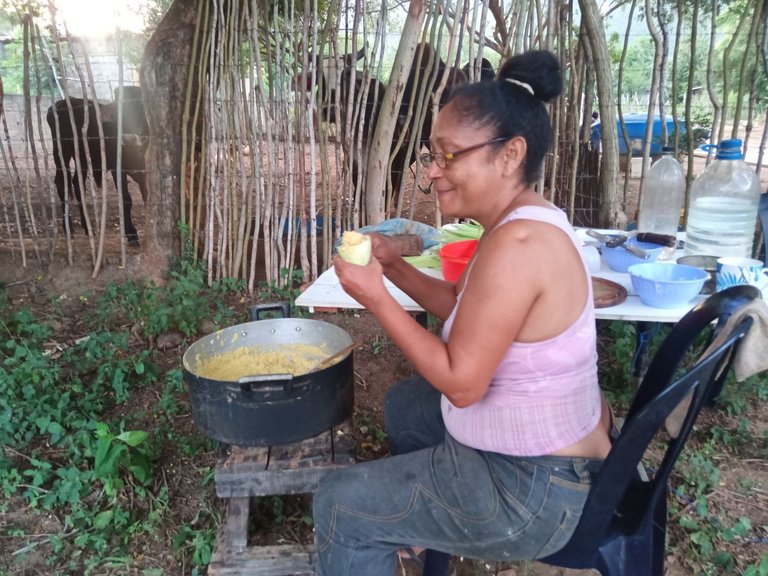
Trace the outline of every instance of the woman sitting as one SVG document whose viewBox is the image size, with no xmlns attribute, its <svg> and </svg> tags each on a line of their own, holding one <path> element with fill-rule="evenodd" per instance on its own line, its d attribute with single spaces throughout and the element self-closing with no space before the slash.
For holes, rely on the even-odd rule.
<svg viewBox="0 0 768 576">
<path fill-rule="evenodd" d="M 550 52 L 532 51 L 509 59 L 495 81 L 458 86 L 436 120 L 429 144 L 432 152 L 421 156 L 444 216 L 476 219 L 485 229 L 472 261 L 455 285 L 421 273 L 395 254 L 385 237 L 374 236 L 371 264 L 361 267 L 336 259 L 334 265 L 343 288 L 373 314 L 421 376 L 394 384 L 385 401 L 385 417 L 392 457 L 353 466 L 327 475 L 313 498 L 319 576 L 394 575 L 398 548 L 414 546 L 428 549 L 427 563 L 438 561 L 447 567 L 448 554 L 497 561 L 532 559 L 553 554 L 568 541 L 580 517 L 592 477 L 610 448 L 597 379 L 596 331 L 590 277 L 577 240 L 565 214 L 534 191 L 552 135 L 546 103 L 560 94 L 563 86 L 558 62 Z M 390 295 L 384 285 L 384 275 L 444 324 L 441 338 L 421 327 Z"/>
</svg>

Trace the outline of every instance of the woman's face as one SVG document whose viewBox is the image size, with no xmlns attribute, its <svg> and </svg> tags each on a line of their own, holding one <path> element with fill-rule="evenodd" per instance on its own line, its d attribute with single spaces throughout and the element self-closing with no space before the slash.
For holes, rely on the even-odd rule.
<svg viewBox="0 0 768 576">
<path fill-rule="evenodd" d="M 436 193 L 441 212 L 448 217 L 478 217 L 479 212 L 493 202 L 493 198 L 499 187 L 503 166 L 501 149 L 505 143 L 482 146 L 462 153 L 448 160 L 445 168 L 441 168 L 433 161 L 426 173 L 433 183 L 432 189 Z M 461 122 L 450 104 L 439 113 L 431 135 L 430 146 L 432 154 L 449 154 L 490 141 L 496 136 L 487 128 L 482 128 Z"/>
</svg>

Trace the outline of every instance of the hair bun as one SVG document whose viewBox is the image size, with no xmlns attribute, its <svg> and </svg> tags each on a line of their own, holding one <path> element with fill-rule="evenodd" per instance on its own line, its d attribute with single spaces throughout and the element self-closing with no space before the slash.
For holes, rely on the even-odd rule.
<svg viewBox="0 0 768 576">
<path fill-rule="evenodd" d="M 501 68 L 498 75 L 499 80 L 520 87 L 544 102 L 548 102 L 562 93 L 563 85 L 559 61 L 552 52 L 541 50 L 533 50 L 511 57 Z"/>
</svg>

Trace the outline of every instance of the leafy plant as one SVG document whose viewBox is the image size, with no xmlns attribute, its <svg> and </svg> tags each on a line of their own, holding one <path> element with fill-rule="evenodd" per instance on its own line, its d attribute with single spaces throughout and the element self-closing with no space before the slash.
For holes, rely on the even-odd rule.
<svg viewBox="0 0 768 576">
<path fill-rule="evenodd" d="M 764 555 L 758 563 L 749 566 L 744 570 L 743 576 L 768 576 L 768 555 Z"/>
<path fill-rule="evenodd" d="M 103 329 L 117 322 L 139 326 L 146 337 L 153 337 L 171 330 L 177 330 L 187 336 L 197 334 L 201 320 L 210 317 L 217 323 L 223 323 L 233 316 L 232 310 L 223 305 L 222 297 L 234 289 L 242 289 L 242 282 L 232 279 L 222 279 L 209 288 L 206 283 L 204 269 L 198 264 L 182 259 L 177 261 L 176 266 L 170 270 L 168 279 L 163 287 L 144 280 L 132 280 L 118 284 L 108 284 L 104 294 L 96 298 L 96 328 Z"/>
<path fill-rule="evenodd" d="M 68 573 L 88 574 L 111 567 L 126 573 L 136 560 L 129 547 L 138 534 L 154 533 L 169 513 L 167 486 L 155 478 L 154 462 L 158 441 L 176 442 L 180 435 L 168 424 L 185 408 L 183 380 L 180 369 L 168 370 L 162 379 L 162 390 L 152 412 L 159 417 L 153 430 L 129 426 L 126 422 L 142 414 L 128 403 L 137 392 L 159 380 L 154 351 L 137 346 L 126 327 L 142 321 L 148 333 L 176 325 L 192 331 L 192 320 L 212 313 L 224 321 L 233 313 L 220 302 L 237 283 L 224 281 L 208 289 L 201 274 L 191 274 L 191 268 L 180 268 L 164 287 L 138 281 L 109 286 L 103 295 L 83 297 L 85 321 L 94 331 L 75 341 L 60 342 L 47 318 L 39 318 L 29 309 L 10 310 L 6 300 L 0 300 L 3 312 L 0 321 L 0 440 L 5 448 L 0 454 L 0 489 L 6 503 L 12 498 L 25 500 L 29 513 L 39 510 L 62 519 L 62 528 L 41 539 L 37 536 L 22 552 L 45 544 L 48 564 L 68 566 Z M 209 559 L 215 532 L 215 522 L 190 535 L 194 558 L 202 567 Z M 180 442 L 189 454 L 212 453 L 212 441 L 198 434 Z M 201 486 L 211 484 L 211 468 L 202 468 Z M 181 308 L 168 305 L 174 299 L 183 301 Z M 50 308 L 52 315 L 62 315 L 56 305 Z M 8 527 L 16 534 L 24 534 L 17 526 Z"/>
<path fill-rule="evenodd" d="M 258 296 L 261 301 L 289 301 L 299 317 L 304 313 L 300 309 L 294 306 L 296 298 L 301 294 L 299 289 L 303 281 L 303 271 L 299 269 L 280 268 L 278 283 L 268 283 L 265 281 L 259 281 L 259 287 Z"/>
<path fill-rule="evenodd" d="M 356 424 L 356 429 L 359 434 L 358 443 L 356 447 L 357 452 L 363 452 L 370 451 L 374 453 L 380 453 L 386 448 L 387 434 L 386 430 L 373 421 L 370 414 L 363 413 L 358 416 Z"/>
<path fill-rule="evenodd" d="M 175 551 L 191 556 L 193 565 L 198 567 L 207 565 L 210 561 L 216 536 L 216 528 L 219 522 L 208 510 L 203 509 L 198 512 L 192 522 L 181 526 L 172 539 L 172 546 Z"/>
<path fill-rule="evenodd" d="M 733 416 L 743 414 L 755 401 L 762 402 L 768 399 L 768 375 L 764 374 L 757 374 L 748 378 L 742 382 L 736 382 L 733 371 L 730 371 L 721 392 L 716 401 L 718 408 L 723 410 L 729 415 Z"/>
<path fill-rule="evenodd" d="M 636 345 L 636 330 L 634 325 L 630 323 L 614 322 L 601 322 L 598 327 L 599 382 L 609 404 L 616 408 L 628 406 L 634 393 L 634 388 L 629 381 L 635 359 Z"/>
<path fill-rule="evenodd" d="M 152 479 L 152 461 L 151 454 L 145 445 L 148 435 L 146 431 L 125 431 L 116 435 L 111 432 L 107 424 L 100 422 L 96 426 L 96 435 L 97 439 L 94 461 L 94 476 L 104 484 L 105 491 L 108 496 L 112 496 L 124 487 L 124 471 L 129 471 L 133 478 L 143 486 L 147 486 Z"/>
</svg>

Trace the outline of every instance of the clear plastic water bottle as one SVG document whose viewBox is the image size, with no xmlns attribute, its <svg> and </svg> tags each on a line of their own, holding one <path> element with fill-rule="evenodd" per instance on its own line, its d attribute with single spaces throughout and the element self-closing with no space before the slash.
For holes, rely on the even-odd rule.
<svg viewBox="0 0 768 576">
<path fill-rule="evenodd" d="M 662 153 L 662 157 L 651 166 L 646 175 L 645 185 L 640 203 L 638 217 L 638 232 L 651 232 L 676 237 L 685 194 L 685 178 L 682 167 L 673 154 L 674 148 L 664 147 Z M 674 255 L 674 247 L 668 247 L 660 254 L 659 259 L 671 259 Z"/>
<path fill-rule="evenodd" d="M 692 184 L 687 211 L 685 254 L 748 257 L 752 254 L 761 184 L 755 171 L 744 162 L 741 149 L 742 141 L 738 139 L 722 140 L 717 149 L 716 160 L 699 175 Z"/>
</svg>

